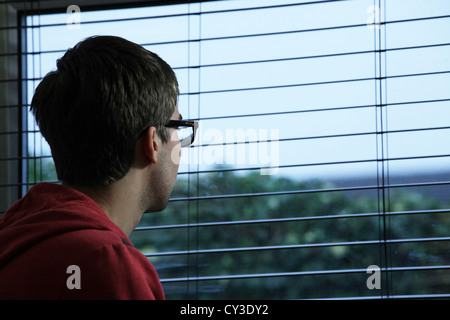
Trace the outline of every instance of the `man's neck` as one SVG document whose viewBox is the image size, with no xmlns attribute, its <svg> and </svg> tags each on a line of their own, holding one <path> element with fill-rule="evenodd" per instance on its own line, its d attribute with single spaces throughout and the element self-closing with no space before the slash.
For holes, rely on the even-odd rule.
<svg viewBox="0 0 450 320">
<path fill-rule="evenodd" d="M 139 206 L 139 192 L 130 187 L 127 188 L 126 181 L 120 180 L 122 181 L 115 182 L 105 187 L 81 187 L 66 185 L 85 194 L 95 201 L 101 208 L 113 223 L 116 224 L 128 237 L 137 225 L 142 217 L 143 211 Z"/>
</svg>

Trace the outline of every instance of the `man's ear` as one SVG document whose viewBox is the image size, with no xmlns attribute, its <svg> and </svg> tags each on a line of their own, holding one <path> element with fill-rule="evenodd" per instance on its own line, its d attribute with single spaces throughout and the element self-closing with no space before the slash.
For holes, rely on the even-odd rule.
<svg viewBox="0 0 450 320">
<path fill-rule="evenodd" d="M 151 163 L 156 163 L 158 159 L 159 143 L 158 139 L 159 139 L 156 132 L 156 128 L 152 126 L 148 129 L 146 133 L 143 137 L 143 153 L 147 159 L 149 159 Z"/>
</svg>

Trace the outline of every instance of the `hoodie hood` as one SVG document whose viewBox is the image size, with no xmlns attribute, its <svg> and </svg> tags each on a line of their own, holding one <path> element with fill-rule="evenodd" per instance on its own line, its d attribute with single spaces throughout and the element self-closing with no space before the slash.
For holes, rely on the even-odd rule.
<svg viewBox="0 0 450 320">
<path fill-rule="evenodd" d="M 15 202 L 13 206 L 9 208 L 0 221 L 0 269 L 4 266 L 31 247 L 44 240 L 58 235 L 83 229 L 109 230 L 119 235 L 123 240 L 129 242 L 128 237 L 107 216 L 98 204 L 86 195 L 69 187 L 48 183 L 41 183 L 32 187 L 23 198 Z"/>
</svg>

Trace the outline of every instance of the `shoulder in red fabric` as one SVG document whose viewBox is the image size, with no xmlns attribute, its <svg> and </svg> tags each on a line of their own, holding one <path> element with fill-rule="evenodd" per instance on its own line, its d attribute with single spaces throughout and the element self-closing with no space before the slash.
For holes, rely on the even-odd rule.
<svg viewBox="0 0 450 320">
<path fill-rule="evenodd" d="M 0 295 L 0 299 L 164 299 L 164 293 L 157 274 L 153 266 L 143 254 L 133 247 L 128 238 L 107 216 L 95 202 L 85 195 L 68 187 L 53 184 L 43 183 L 33 187 L 23 199 L 19 200 L 8 210 L 0 221 Z"/>
</svg>

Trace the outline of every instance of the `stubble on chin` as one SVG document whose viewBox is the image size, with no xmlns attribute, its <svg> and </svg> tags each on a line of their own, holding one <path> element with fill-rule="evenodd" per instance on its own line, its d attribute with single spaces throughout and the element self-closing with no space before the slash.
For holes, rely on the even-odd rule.
<svg viewBox="0 0 450 320">
<path fill-rule="evenodd" d="M 155 190 L 149 186 L 142 192 L 140 199 L 140 208 L 142 208 L 144 214 L 145 213 L 158 212 L 163 211 L 167 207 L 170 194 L 170 192 L 167 196 L 163 190 Z"/>
</svg>

